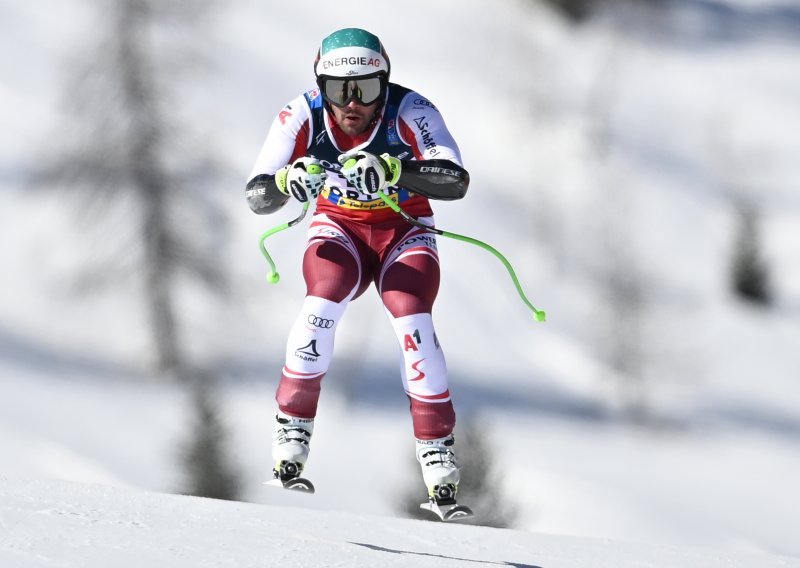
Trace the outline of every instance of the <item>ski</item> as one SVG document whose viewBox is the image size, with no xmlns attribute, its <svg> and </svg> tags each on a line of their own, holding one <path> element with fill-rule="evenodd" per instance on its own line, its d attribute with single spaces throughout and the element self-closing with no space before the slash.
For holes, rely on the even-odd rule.
<svg viewBox="0 0 800 568">
<path fill-rule="evenodd" d="M 448 522 L 462 520 L 475 516 L 472 509 L 467 506 L 458 504 L 454 501 L 446 504 L 430 501 L 419 505 L 421 509 L 429 511 L 437 516 L 442 522 Z"/>
<path fill-rule="evenodd" d="M 306 478 L 299 476 L 303 469 L 303 465 L 299 463 L 285 461 L 281 461 L 273 471 L 274 479 L 263 484 L 310 494 L 315 493 L 315 488 L 312 482 Z"/>
<path fill-rule="evenodd" d="M 473 510 L 464 505 L 459 505 L 456 501 L 455 497 L 457 489 L 455 485 L 450 484 L 435 486 L 434 490 L 430 496 L 428 502 L 420 504 L 420 508 L 428 511 L 436 515 L 441 521 L 448 522 L 466 519 L 474 516 Z"/>
<path fill-rule="evenodd" d="M 315 493 L 315 487 L 311 481 L 302 477 L 294 477 L 284 481 L 279 478 L 275 478 L 272 480 L 264 482 L 265 485 L 311 494 Z"/>
</svg>

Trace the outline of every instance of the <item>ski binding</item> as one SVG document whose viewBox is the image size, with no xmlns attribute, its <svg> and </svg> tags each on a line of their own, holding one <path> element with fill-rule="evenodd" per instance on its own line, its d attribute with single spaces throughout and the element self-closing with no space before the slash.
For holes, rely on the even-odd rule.
<svg viewBox="0 0 800 568">
<path fill-rule="evenodd" d="M 274 478 L 270 481 L 263 484 L 301 492 L 312 494 L 316 491 L 312 481 L 300 476 L 302 469 L 302 465 L 291 462 L 284 461 L 279 464 L 275 470 L 273 470 Z"/>
<path fill-rule="evenodd" d="M 472 509 L 467 506 L 458 504 L 455 499 L 455 493 L 454 486 L 448 485 L 435 487 L 435 495 L 430 497 L 428 502 L 420 504 L 420 509 L 429 511 L 436 515 L 442 521 L 447 522 L 467 519 L 474 516 Z"/>
</svg>

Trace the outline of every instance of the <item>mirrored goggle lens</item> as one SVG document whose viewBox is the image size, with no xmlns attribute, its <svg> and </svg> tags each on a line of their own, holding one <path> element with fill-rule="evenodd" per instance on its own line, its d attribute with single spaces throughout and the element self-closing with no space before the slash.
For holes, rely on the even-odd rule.
<svg viewBox="0 0 800 568">
<path fill-rule="evenodd" d="M 368 105 L 376 101 L 381 96 L 381 80 L 378 76 L 364 79 L 326 79 L 324 86 L 324 93 L 326 98 L 332 103 L 337 105 L 344 106 L 352 100 L 356 100 L 364 105 Z"/>
</svg>

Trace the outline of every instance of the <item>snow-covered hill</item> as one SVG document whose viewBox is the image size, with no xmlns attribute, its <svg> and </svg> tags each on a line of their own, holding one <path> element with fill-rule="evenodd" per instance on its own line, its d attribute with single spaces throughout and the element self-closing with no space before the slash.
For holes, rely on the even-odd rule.
<svg viewBox="0 0 800 568">
<path fill-rule="evenodd" d="M 136 568 L 147 566 L 178 568 L 314 567 L 392 567 L 437 568 L 475 566 L 505 566 L 521 568 L 611 568 L 677 567 L 684 568 L 786 568 L 799 565 L 796 559 L 760 554 L 720 552 L 716 550 L 637 545 L 618 541 L 532 534 L 527 532 L 434 523 L 285 507 L 263 506 L 143 492 L 102 486 L 46 481 L 12 481 L 0 477 L 0 565 L 9 568 L 108 568 Z"/>
</svg>

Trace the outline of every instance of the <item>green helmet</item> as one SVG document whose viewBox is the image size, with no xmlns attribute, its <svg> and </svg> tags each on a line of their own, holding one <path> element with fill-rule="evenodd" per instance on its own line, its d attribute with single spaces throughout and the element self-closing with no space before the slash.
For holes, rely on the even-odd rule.
<svg viewBox="0 0 800 568">
<path fill-rule="evenodd" d="M 358 28 L 347 28 L 336 31 L 324 39 L 318 52 L 314 67 L 318 85 L 325 101 L 333 105 L 343 107 L 355 101 L 363 105 L 370 105 L 384 99 L 387 91 L 390 68 L 389 59 L 379 39 L 374 34 Z"/>
<path fill-rule="evenodd" d="M 388 56 L 378 37 L 368 31 L 357 28 L 345 28 L 334 32 L 322 40 L 321 46 L 318 51 L 314 66 L 315 76 L 341 77 L 361 77 L 384 72 L 387 82 L 390 72 L 390 64 Z"/>
</svg>

